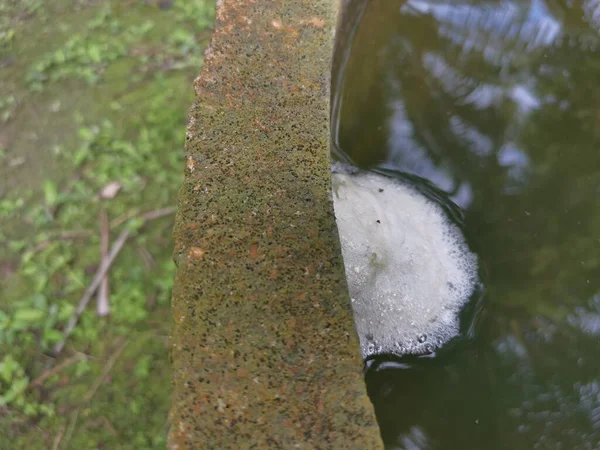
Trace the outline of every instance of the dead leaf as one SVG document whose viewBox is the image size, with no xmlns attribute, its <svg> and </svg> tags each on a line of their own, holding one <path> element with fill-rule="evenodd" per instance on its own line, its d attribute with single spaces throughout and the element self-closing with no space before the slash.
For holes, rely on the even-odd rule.
<svg viewBox="0 0 600 450">
<path fill-rule="evenodd" d="M 122 183 L 118 181 L 114 181 L 103 187 L 101 191 L 100 192 L 100 198 L 103 199 L 111 199 L 115 197 L 122 187 Z"/>
</svg>

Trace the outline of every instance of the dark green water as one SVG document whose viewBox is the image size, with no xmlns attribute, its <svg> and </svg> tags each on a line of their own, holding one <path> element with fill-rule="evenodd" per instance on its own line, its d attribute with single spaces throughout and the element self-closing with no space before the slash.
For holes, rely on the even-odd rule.
<svg viewBox="0 0 600 450">
<path fill-rule="evenodd" d="M 474 340 L 443 357 L 367 371 L 367 383 L 387 447 L 412 449 L 600 449 L 600 1 L 429 1 L 351 0 L 333 66 L 333 150 L 363 168 L 386 168 L 408 172 L 431 180 L 464 209 L 466 239 L 479 256 L 485 287 L 484 307 Z"/>
</svg>

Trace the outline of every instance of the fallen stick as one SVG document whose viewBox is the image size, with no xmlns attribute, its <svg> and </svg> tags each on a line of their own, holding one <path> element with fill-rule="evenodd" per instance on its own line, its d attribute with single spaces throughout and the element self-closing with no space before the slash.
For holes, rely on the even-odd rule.
<svg viewBox="0 0 600 450">
<path fill-rule="evenodd" d="M 113 245 L 110 252 L 102 262 L 95 275 L 92 281 L 84 293 L 74 313 L 68 323 L 65 329 L 63 338 L 54 348 L 55 355 L 58 355 L 64 347 L 67 338 L 68 338 L 90 300 L 116 257 L 122 248 L 130 234 L 130 230 L 123 230 Z"/>
<path fill-rule="evenodd" d="M 101 373 L 96 379 L 91 388 L 85 396 L 82 403 L 88 403 L 92 398 L 116 362 L 118 358 L 125 348 L 128 342 L 123 336 L 116 339 L 119 343 L 119 347 L 111 356 L 108 360 Z M 71 419 L 67 428 L 64 448 L 69 448 L 70 441 L 73 433 L 77 425 L 82 406 L 81 404 L 71 415 Z M 65 434 L 63 429 L 59 436 L 55 440 L 57 450 L 59 446 L 64 434 Z"/>
<path fill-rule="evenodd" d="M 126 222 L 126 221 L 139 216 L 139 210 L 135 209 L 131 209 L 133 210 L 130 210 L 124 214 L 112 220 L 111 221 L 109 225 L 110 229 L 114 229 Z"/>
<path fill-rule="evenodd" d="M 117 339 L 118 341 L 118 347 L 114 353 L 110 357 L 107 361 L 106 364 L 102 370 L 101 374 L 97 377 L 92 386 L 84 398 L 84 402 L 89 402 L 95 394 L 98 389 L 103 382 L 110 371 L 129 342 L 123 337 L 121 337 Z"/>
<path fill-rule="evenodd" d="M 50 370 L 47 370 L 34 380 L 29 383 L 29 388 L 39 386 L 43 384 L 47 379 L 58 373 L 70 365 L 79 361 L 86 359 L 83 355 L 79 353 L 74 356 L 67 359 L 62 362 Z"/>
<path fill-rule="evenodd" d="M 71 231 L 63 232 L 58 235 L 51 238 L 43 241 L 35 245 L 31 250 L 31 252 L 35 253 L 40 251 L 48 247 L 52 243 L 57 240 L 73 240 L 92 236 L 92 233 L 83 230 L 81 231 Z"/>
<path fill-rule="evenodd" d="M 58 450 L 63 437 L 66 430 L 66 425 L 63 425 L 60 429 L 55 438 L 53 442 L 52 450 Z"/>
<path fill-rule="evenodd" d="M 176 211 L 176 207 L 167 207 L 157 210 L 148 212 L 140 215 L 139 211 L 135 210 L 129 212 L 112 220 L 110 223 L 110 228 L 113 229 L 119 226 L 128 220 L 135 218 L 140 218 L 144 220 L 150 220 L 166 216 L 172 214 Z"/>
<path fill-rule="evenodd" d="M 84 293 L 76 309 L 64 330 L 63 334 L 63 338 L 54 348 L 55 355 L 58 355 L 63 349 L 67 339 L 71 333 L 88 303 L 115 259 L 127 240 L 131 233 L 127 229 L 122 231 L 115 242 L 106 258 L 102 260 L 100 266 L 97 270 L 92 281 Z M 159 210 L 151 211 L 141 215 L 140 218 L 146 221 L 163 217 L 174 213 L 176 209 L 173 207 L 168 207 Z"/>
<path fill-rule="evenodd" d="M 102 317 L 106 316 L 110 313 L 109 294 L 109 277 L 107 272 L 102 279 L 97 294 L 97 314 Z M 109 239 L 109 225 L 107 213 L 104 209 L 101 209 L 99 218 L 100 228 L 100 251 L 101 261 L 105 260 L 108 254 L 110 244 Z"/>
<path fill-rule="evenodd" d="M 152 211 L 146 213 L 141 215 L 140 218 L 146 221 L 148 220 L 152 220 L 156 219 L 173 214 L 176 210 L 176 208 L 174 207 L 168 207 L 164 208 Z"/>
<path fill-rule="evenodd" d="M 71 439 L 79 417 L 80 412 L 80 408 L 78 408 L 71 414 L 71 418 L 65 432 L 61 436 L 61 440 L 64 437 L 65 444 L 64 442 L 63 448 L 68 449 Z M 57 450 L 60 445 L 60 440 L 57 445 Z"/>
</svg>

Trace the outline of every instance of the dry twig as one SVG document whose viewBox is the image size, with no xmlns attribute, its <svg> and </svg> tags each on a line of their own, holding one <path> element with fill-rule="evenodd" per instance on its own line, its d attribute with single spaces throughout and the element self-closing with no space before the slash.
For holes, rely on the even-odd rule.
<svg viewBox="0 0 600 450">
<path fill-rule="evenodd" d="M 46 248 L 53 242 L 57 240 L 72 240 L 89 237 L 92 235 L 89 231 L 82 230 L 80 231 L 69 231 L 60 233 L 58 236 L 54 236 L 53 238 L 42 241 L 35 245 L 31 250 L 34 254 Z"/>
<path fill-rule="evenodd" d="M 117 340 L 119 344 L 117 350 L 111 355 L 103 369 L 100 375 L 97 377 L 92 386 L 84 398 L 84 402 L 89 402 L 93 397 L 104 380 L 112 368 L 127 345 L 127 340 L 123 337 L 119 337 Z"/>
<path fill-rule="evenodd" d="M 29 383 L 28 388 L 30 388 L 42 385 L 47 379 L 58 373 L 67 367 L 79 361 L 86 359 L 84 355 L 79 353 L 74 356 L 66 359 L 51 369 L 44 372 L 39 376 L 35 379 Z"/>
<path fill-rule="evenodd" d="M 139 215 L 139 210 L 134 208 L 135 209 L 130 210 L 126 213 L 112 220 L 109 225 L 110 225 L 110 229 L 114 229 L 118 227 L 124 223 L 128 220 L 133 218 Z"/>
<path fill-rule="evenodd" d="M 159 218 L 173 214 L 177 209 L 174 207 L 167 207 L 142 214 L 139 213 L 139 210 L 135 209 L 130 211 L 125 214 L 114 219 L 110 223 L 110 228 L 113 229 L 119 226 L 128 220 L 136 217 L 140 218 L 144 220 L 150 220 Z"/>
<path fill-rule="evenodd" d="M 129 230 L 123 230 L 113 245 L 106 259 L 103 260 L 92 281 L 84 293 L 74 313 L 68 323 L 64 331 L 64 337 L 54 348 L 55 355 L 58 355 L 64 347 L 67 338 L 68 338 L 79 319 L 85 308 L 118 254 L 122 248 L 130 234 Z"/>
<path fill-rule="evenodd" d="M 66 425 L 63 425 L 60 429 L 55 438 L 53 442 L 52 449 L 53 450 L 58 450 L 66 429 Z"/>
<path fill-rule="evenodd" d="M 102 260 L 100 265 L 96 272 L 92 281 L 84 293 L 76 309 L 64 330 L 64 334 L 63 338 L 54 348 L 55 355 L 58 355 L 64 347 L 66 340 L 69 336 L 77 323 L 81 315 L 106 274 L 131 233 L 127 230 L 123 230 L 119 235 L 106 258 Z M 142 220 L 147 221 L 156 219 L 173 214 L 176 210 L 173 206 L 148 212 L 139 216 Z"/>
<path fill-rule="evenodd" d="M 70 441 L 74 430 L 78 420 L 80 412 L 80 408 L 78 408 L 72 413 L 71 414 L 71 419 L 65 433 L 63 433 L 67 436 L 63 439 L 65 440 L 64 448 L 69 448 Z M 56 448 L 58 449 L 60 444 L 60 440 Z"/>
<path fill-rule="evenodd" d="M 173 214 L 176 210 L 176 208 L 174 207 L 168 207 L 164 208 L 152 211 L 146 213 L 141 215 L 140 218 L 146 221 L 148 220 L 152 220 L 156 219 Z"/>
<path fill-rule="evenodd" d="M 109 275 L 107 270 L 107 272 L 102 279 L 97 294 L 97 314 L 102 317 L 106 316 L 110 313 L 109 294 Z M 107 257 L 109 249 L 109 227 L 108 216 L 105 210 L 101 208 L 99 221 L 100 225 L 100 249 L 101 261 L 104 261 Z"/>
<path fill-rule="evenodd" d="M 120 337 L 116 340 L 120 343 L 117 350 L 111 355 L 99 376 L 97 377 L 92 386 L 86 395 L 83 400 L 83 404 L 87 403 L 91 400 L 106 377 L 127 345 L 127 341 L 124 337 Z M 71 415 L 71 419 L 69 425 L 66 430 L 65 445 L 63 446 L 67 449 L 77 424 L 81 409 L 80 405 Z M 55 439 L 53 448 L 58 449 L 63 436 L 65 433 L 63 429 Z"/>
</svg>

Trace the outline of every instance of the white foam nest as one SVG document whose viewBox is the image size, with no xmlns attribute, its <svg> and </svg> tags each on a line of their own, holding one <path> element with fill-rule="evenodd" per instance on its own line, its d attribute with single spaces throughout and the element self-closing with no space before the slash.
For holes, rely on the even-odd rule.
<svg viewBox="0 0 600 450">
<path fill-rule="evenodd" d="M 459 334 L 459 313 L 473 293 L 477 282 L 477 256 L 469 250 L 461 230 L 447 216 L 442 207 L 402 181 L 372 172 L 351 171 L 337 163 L 332 169 L 332 195 L 349 290 L 363 357 L 385 353 L 402 355 L 430 353 Z"/>
</svg>

